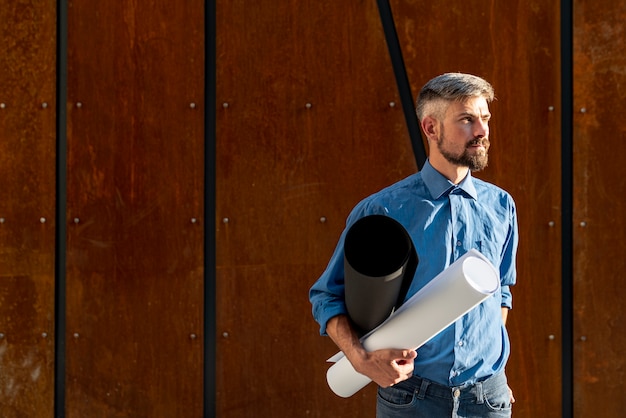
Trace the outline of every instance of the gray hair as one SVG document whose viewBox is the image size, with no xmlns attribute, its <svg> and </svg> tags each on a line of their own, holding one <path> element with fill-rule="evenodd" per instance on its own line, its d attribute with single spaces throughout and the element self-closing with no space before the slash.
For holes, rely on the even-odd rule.
<svg viewBox="0 0 626 418">
<path fill-rule="evenodd" d="M 419 122 L 426 116 L 431 115 L 439 119 L 443 118 L 443 114 L 450 102 L 457 101 L 463 101 L 469 98 L 476 97 L 484 97 L 490 104 L 494 99 L 494 89 L 487 81 L 479 77 L 473 75 L 460 73 L 445 73 L 430 80 L 424 85 L 419 94 L 416 103 L 416 112 Z"/>
</svg>

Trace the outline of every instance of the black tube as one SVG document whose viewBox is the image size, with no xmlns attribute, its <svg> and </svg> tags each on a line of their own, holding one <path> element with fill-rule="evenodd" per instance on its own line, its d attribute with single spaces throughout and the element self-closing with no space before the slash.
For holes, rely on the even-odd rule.
<svg viewBox="0 0 626 418">
<path fill-rule="evenodd" d="M 357 220 L 349 229 L 346 235 L 344 245 L 345 297 L 348 314 L 360 332 L 366 333 L 380 324 L 403 302 L 413 277 L 417 264 L 417 255 L 410 236 L 399 222 L 389 217 L 381 215 L 370 215 Z"/>
</svg>

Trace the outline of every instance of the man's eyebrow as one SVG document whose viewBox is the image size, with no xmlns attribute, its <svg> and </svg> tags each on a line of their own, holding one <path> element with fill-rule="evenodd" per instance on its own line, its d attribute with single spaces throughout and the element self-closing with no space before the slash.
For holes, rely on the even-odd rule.
<svg viewBox="0 0 626 418">
<path fill-rule="evenodd" d="M 481 115 L 479 115 L 473 112 L 467 111 L 462 111 L 456 116 L 459 117 L 465 117 L 469 116 L 473 118 L 484 118 L 482 119 L 488 118 L 486 119 L 491 118 L 491 113 L 488 112 Z"/>
</svg>

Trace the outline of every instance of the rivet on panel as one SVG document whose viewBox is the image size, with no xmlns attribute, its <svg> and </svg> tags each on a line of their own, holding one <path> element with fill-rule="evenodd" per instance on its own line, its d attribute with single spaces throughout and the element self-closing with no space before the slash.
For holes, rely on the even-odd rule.
<svg viewBox="0 0 626 418">
<path fill-rule="evenodd" d="M 327 218 L 323 216 L 320 218 L 320 222 L 323 223 L 325 223 L 327 220 Z"/>
<path fill-rule="evenodd" d="M 82 102 L 76 102 L 76 107 L 78 108 L 82 108 Z"/>
<path fill-rule="evenodd" d="M 0 103 L 0 107 L 1 109 L 5 109 L 6 108 L 6 104 L 4 103 Z"/>
<path fill-rule="evenodd" d="M 80 219 L 77 217 L 73 219 L 73 222 L 76 224 L 80 223 Z"/>
<path fill-rule="evenodd" d="M 551 340 L 555 340 L 555 335 L 552 335 L 552 334 L 548 336 L 548 339 Z"/>
<path fill-rule="evenodd" d="M 196 103 L 192 102 L 191 102 L 189 106 L 193 109 L 196 108 Z"/>
<path fill-rule="evenodd" d="M 40 223 L 42 223 L 42 224 L 46 222 L 46 218 L 45 217 L 41 217 L 40 219 Z"/>
<path fill-rule="evenodd" d="M 586 227 L 587 225 L 588 224 L 584 221 L 582 221 L 581 223 L 580 221 L 580 226 L 582 227 Z"/>
<path fill-rule="evenodd" d="M 79 338 L 80 337 L 79 333 L 74 333 L 73 336 L 75 339 Z"/>
<path fill-rule="evenodd" d="M 587 111 L 588 110 L 584 107 L 580 109 L 581 114 L 582 113 L 586 113 Z"/>
<path fill-rule="evenodd" d="M 555 107 L 553 106 L 549 106 L 548 109 L 550 112 L 554 111 Z"/>
<path fill-rule="evenodd" d="M 0 218 L 0 224 L 6 223 L 4 222 L 6 221 L 4 217 Z"/>
<path fill-rule="evenodd" d="M 44 332 L 41 334 L 42 338 L 47 338 L 48 334 L 45 332 Z"/>
<path fill-rule="evenodd" d="M 393 108 L 394 106 L 395 108 L 396 103 L 394 101 L 390 101 L 392 102 L 389 102 L 389 106 Z"/>
<path fill-rule="evenodd" d="M 195 340 L 197 337 L 198 336 L 194 333 L 191 333 L 189 337 L 190 339 Z"/>
<path fill-rule="evenodd" d="M 227 332 L 223 332 L 223 334 L 222 334 L 224 338 L 228 338 L 229 337 L 229 333 Z"/>
<path fill-rule="evenodd" d="M 193 224 L 197 223 L 197 219 L 195 218 L 191 218 L 191 223 Z"/>
<path fill-rule="evenodd" d="M 227 108 L 229 107 L 229 103 L 227 102 L 225 102 L 222 104 L 223 108 Z"/>
<path fill-rule="evenodd" d="M 41 105 L 42 109 L 43 107 L 44 109 L 48 107 L 48 103 L 47 102 L 43 102 Z"/>
<path fill-rule="evenodd" d="M 553 221 L 549 221 L 548 223 L 549 227 L 553 227 L 555 226 L 555 222 Z"/>
<path fill-rule="evenodd" d="M 309 109 L 312 107 L 312 103 L 306 103 L 305 106 L 308 110 Z"/>
<path fill-rule="evenodd" d="M 6 336 L 5 335 L 4 333 L 0 333 L 0 339 L 2 339 Z"/>
<path fill-rule="evenodd" d="M 580 341 L 585 342 L 587 339 L 587 337 L 585 336 L 581 336 L 580 339 Z"/>
<path fill-rule="evenodd" d="M 222 222 L 225 224 L 229 223 L 229 218 L 226 217 L 222 219 Z"/>
</svg>

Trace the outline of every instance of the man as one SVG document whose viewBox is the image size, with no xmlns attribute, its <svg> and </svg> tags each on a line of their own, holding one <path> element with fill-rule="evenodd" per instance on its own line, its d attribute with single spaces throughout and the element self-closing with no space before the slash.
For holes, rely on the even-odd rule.
<svg viewBox="0 0 626 418">
<path fill-rule="evenodd" d="M 511 304 L 510 286 L 516 282 L 515 261 L 518 239 L 515 203 L 508 192 L 471 176 L 471 172 L 484 169 L 488 163 L 490 113 L 488 104 L 495 98 L 492 86 L 481 78 L 469 74 L 447 73 L 430 80 L 421 90 L 417 100 L 417 115 L 429 145 L 429 157 L 421 171 L 361 201 L 348 217 L 347 226 L 326 270 L 309 291 L 314 316 L 321 326 L 320 334 L 330 336 L 358 372 L 367 376 L 379 385 L 377 401 L 377 417 L 510 417 L 513 399 L 504 372 L 510 349 L 505 323 Z M 407 295 L 407 299 L 457 259 L 473 248 L 485 255 L 500 273 L 501 287 L 495 296 L 489 298 L 416 351 L 411 347 L 393 347 L 368 353 L 360 344 L 357 332 L 348 317 L 344 301 L 343 266 L 343 243 L 347 229 L 358 219 L 371 214 L 384 214 L 400 222 L 410 234 L 419 257 L 419 263 Z"/>
</svg>

